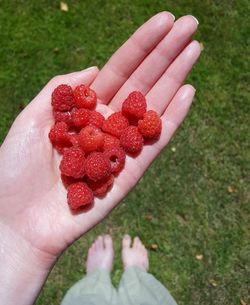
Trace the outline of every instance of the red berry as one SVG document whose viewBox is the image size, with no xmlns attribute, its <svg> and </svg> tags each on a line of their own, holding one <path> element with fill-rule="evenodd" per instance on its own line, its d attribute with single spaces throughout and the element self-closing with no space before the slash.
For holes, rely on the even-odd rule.
<svg viewBox="0 0 250 305">
<path fill-rule="evenodd" d="M 104 116 L 100 113 L 96 111 L 90 111 L 90 113 L 88 125 L 93 125 L 101 129 L 104 121 L 105 120 Z"/>
<path fill-rule="evenodd" d="M 72 145 L 70 141 L 70 138 L 68 132 L 68 125 L 64 122 L 58 122 L 53 126 L 48 135 L 51 142 L 54 147 L 59 149 L 59 153 L 60 152 L 60 148 L 70 147 Z"/>
<path fill-rule="evenodd" d="M 103 134 L 101 131 L 101 130 L 94 126 L 87 126 L 81 130 L 79 136 L 79 143 L 83 150 L 88 153 L 89 152 L 95 151 L 102 148 L 104 139 Z"/>
<path fill-rule="evenodd" d="M 66 148 L 60 145 L 55 144 L 55 145 L 52 146 L 57 150 L 57 151 L 59 154 L 63 154 L 63 153 L 65 149 Z"/>
<path fill-rule="evenodd" d="M 102 126 L 103 131 L 104 131 L 119 138 L 124 130 L 125 128 L 129 126 L 129 123 L 126 117 L 123 116 L 121 112 L 117 112 L 112 114 L 103 122 L 103 128 Z"/>
<path fill-rule="evenodd" d="M 143 135 L 143 137 L 152 139 L 154 138 L 158 138 L 161 132 L 162 127 L 162 123 L 160 118 L 158 114 L 154 111 L 152 110 L 148 110 L 144 115 L 143 119 L 138 121 L 138 128 L 139 132 Z"/>
<path fill-rule="evenodd" d="M 95 181 L 88 179 L 87 182 L 88 185 L 93 192 L 95 196 L 101 197 L 104 196 L 113 184 L 114 180 L 114 176 L 112 175 L 109 176 L 101 180 Z"/>
<path fill-rule="evenodd" d="M 68 186 L 74 183 L 78 182 L 82 182 L 81 178 L 77 179 L 72 177 L 61 174 L 61 178 L 62 182 L 67 189 L 68 187 Z"/>
<path fill-rule="evenodd" d="M 74 97 L 72 88 L 70 86 L 63 84 L 61 85 L 60 85 L 56 88 L 55 89 L 52 94 L 52 101 L 51 103 L 54 110 L 55 111 L 68 111 L 72 109 L 74 105 Z"/>
<path fill-rule="evenodd" d="M 74 93 L 75 103 L 78 109 L 79 108 L 93 109 L 95 108 L 97 99 L 95 91 L 94 91 L 87 86 L 85 85 L 79 85 L 81 86 L 77 86 L 74 90 Z"/>
<path fill-rule="evenodd" d="M 126 155 L 123 149 L 121 148 L 117 148 L 117 147 L 105 151 L 104 153 L 106 157 L 110 160 L 111 166 L 111 172 L 116 174 L 120 172 L 123 168 L 125 164 Z"/>
<path fill-rule="evenodd" d="M 72 148 L 65 149 L 63 153 L 63 157 L 60 164 L 60 169 L 62 174 L 68 176 L 70 176 L 74 178 L 80 178 L 84 176 L 85 172 L 84 166 L 85 160 L 84 153 L 80 148 L 74 147 L 70 147 Z"/>
<path fill-rule="evenodd" d="M 93 203 L 94 198 L 92 190 L 88 187 L 86 183 L 81 182 L 77 182 L 70 185 L 69 184 L 67 198 L 68 199 L 68 203 L 71 209 L 74 210 L 75 210 L 86 205 L 89 205 Z"/>
<path fill-rule="evenodd" d="M 79 140 L 79 135 L 77 134 L 69 134 L 70 141 L 72 145 L 72 146 L 76 147 L 80 147 Z"/>
<path fill-rule="evenodd" d="M 137 127 L 135 126 L 130 126 L 125 129 L 120 138 L 120 143 L 126 152 L 131 153 L 133 154 L 138 153 L 142 150 L 143 144 L 143 138 L 141 134 L 139 132 Z"/>
<path fill-rule="evenodd" d="M 71 126 L 72 125 L 72 121 L 71 112 L 67 111 L 68 112 L 53 111 L 53 115 L 56 123 L 59 122 L 64 122 L 69 126 Z"/>
<path fill-rule="evenodd" d="M 74 108 L 72 111 L 72 120 L 74 125 L 78 127 L 84 127 L 88 125 L 90 116 L 90 111 L 87 109 L 82 108 L 80 109 Z"/>
<path fill-rule="evenodd" d="M 93 152 L 86 158 L 85 167 L 85 171 L 88 178 L 94 181 L 100 180 L 110 175 L 111 173 L 111 165 L 109 160 L 103 153 L 99 152 Z"/>
<path fill-rule="evenodd" d="M 146 104 L 146 100 L 144 96 L 141 92 L 137 91 L 133 91 L 135 92 L 130 93 L 126 100 L 123 102 L 122 107 L 122 112 L 130 121 L 134 121 L 135 119 L 139 119 L 143 117 L 143 116 L 146 111 L 147 106 Z"/>
<path fill-rule="evenodd" d="M 119 139 L 113 136 L 106 133 L 104 133 L 104 138 L 103 151 L 105 151 L 105 150 L 117 147 L 120 147 L 120 143 Z"/>
</svg>

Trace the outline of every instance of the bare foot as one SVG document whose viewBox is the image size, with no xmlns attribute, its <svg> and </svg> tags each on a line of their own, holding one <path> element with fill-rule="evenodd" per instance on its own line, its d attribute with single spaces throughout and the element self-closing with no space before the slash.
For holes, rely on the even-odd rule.
<svg viewBox="0 0 250 305">
<path fill-rule="evenodd" d="M 99 268 L 104 269 L 110 272 L 111 273 L 114 256 L 113 244 L 112 239 L 110 235 L 105 235 L 103 236 L 98 236 L 98 237 L 89 249 L 88 251 L 88 255 L 86 265 L 86 269 L 88 274 L 92 272 L 94 269 Z"/>
<path fill-rule="evenodd" d="M 131 248 L 131 238 L 129 235 L 125 235 L 122 242 L 122 259 L 124 267 L 124 269 L 129 268 L 127 267 L 133 266 L 138 267 L 145 271 L 147 271 L 149 267 L 148 253 L 145 247 L 142 243 L 140 239 L 137 237 L 134 238 L 133 246 Z"/>
</svg>

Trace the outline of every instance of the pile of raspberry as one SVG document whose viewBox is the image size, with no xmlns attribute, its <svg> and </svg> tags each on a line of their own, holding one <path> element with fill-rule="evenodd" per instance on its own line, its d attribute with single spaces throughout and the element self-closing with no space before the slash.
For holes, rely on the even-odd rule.
<svg viewBox="0 0 250 305">
<path fill-rule="evenodd" d="M 51 101 L 55 123 L 49 133 L 49 138 L 54 148 L 63 156 L 59 167 L 61 172 L 62 181 L 67 188 L 67 198 L 70 209 L 75 210 L 92 204 L 94 200 L 94 196 L 103 197 L 112 187 L 115 177 L 123 170 L 125 163 L 126 153 L 134 156 L 139 154 L 143 148 L 143 144 L 149 140 L 156 140 L 160 135 L 162 126 L 160 118 L 156 112 L 152 110 L 147 110 L 146 100 L 143 94 L 138 91 L 131 92 L 122 105 L 121 111 L 112 114 L 106 118 L 100 113 L 95 110 L 97 101 L 96 93 L 92 89 L 85 85 L 79 85 L 73 90 L 69 85 L 63 84 L 57 87 L 53 92 Z"/>
</svg>

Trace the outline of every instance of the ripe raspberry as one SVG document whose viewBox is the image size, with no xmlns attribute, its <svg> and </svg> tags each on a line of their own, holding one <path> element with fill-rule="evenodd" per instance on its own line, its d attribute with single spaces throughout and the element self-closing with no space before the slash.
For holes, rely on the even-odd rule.
<svg viewBox="0 0 250 305">
<path fill-rule="evenodd" d="M 79 135 L 77 134 L 69 134 L 70 141 L 72 145 L 72 146 L 76 147 L 80 147 L 79 140 Z"/>
<path fill-rule="evenodd" d="M 71 112 L 67 111 L 68 112 L 53 111 L 53 115 L 56 123 L 59 122 L 64 122 L 69 126 L 71 126 L 72 125 L 72 121 Z"/>
<path fill-rule="evenodd" d="M 119 139 L 113 136 L 106 133 L 104 133 L 104 138 L 103 151 L 105 151 L 105 150 L 117 147 L 120 147 L 120 143 Z"/>
<path fill-rule="evenodd" d="M 79 136 L 79 143 L 83 150 L 88 153 L 89 152 L 95 151 L 102 148 L 104 140 L 103 133 L 97 127 L 93 126 L 87 126 L 81 130 Z"/>
<path fill-rule="evenodd" d="M 88 185 L 93 192 L 95 196 L 102 197 L 104 196 L 111 187 L 113 185 L 114 179 L 114 177 L 111 173 L 111 175 L 106 178 L 105 178 L 101 180 L 95 181 L 88 179 L 87 182 Z"/>
<path fill-rule="evenodd" d="M 122 113 L 131 121 L 133 121 L 142 118 L 144 114 L 146 111 L 147 106 L 146 104 L 146 100 L 144 96 L 141 92 L 137 91 L 133 91 L 135 92 L 130 93 L 126 100 L 123 102 L 122 107 Z"/>
<path fill-rule="evenodd" d="M 69 184 L 67 198 L 68 199 L 68 203 L 71 209 L 74 210 L 75 210 L 86 205 L 89 205 L 93 203 L 94 198 L 92 190 L 88 187 L 86 183 L 81 182 L 77 182 L 70 185 Z"/>
<path fill-rule="evenodd" d="M 75 103 L 78 109 L 79 108 L 93 109 L 95 108 L 97 99 L 95 91 L 94 91 L 87 86 L 85 85 L 79 85 L 81 86 L 77 86 L 74 90 L 74 93 Z"/>
<path fill-rule="evenodd" d="M 124 131 L 121 136 L 120 141 L 121 146 L 123 147 L 126 152 L 131 153 L 133 154 L 138 153 L 142 150 L 143 144 L 143 138 L 141 134 L 139 132 L 137 127 L 135 126 L 128 126 Z"/>
<path fill-rule="evenodd" d="M 99 152 L 93 152 L 86 158 L 85 167 L 85 171 L 88 178 L 94 181 L 100 180 L 110 175 L 111 173 L 111 165 L 109 160 L 103 153 Z"/>
<path fill-rule="evenodd" d="M 58 153 L 62 155 L 64 151 L 66 148 L 62 146 L 58 145 L 54 145 L 53 147 L 57 150 Z"/>
<path fill-rule="evenodd" d="M 60 148 L 69 147 L 72 145 L 70 141 L 70 138 L 68 132 L 68 127 L 66 123 L 64 122 L 59 122 L 55 124 L 50 131 L 48 136 L 52 144 L 55 148 L 59 148 L 59 152 L 60 152 Z"/>
<path fill-rule="evenodd" d="M 117 174 L 122 170 L 125 164 L 126 155 L 123 149 L 121 148 L 111 148 L 113 149 L 106 150 L 104 153 L 106 157 L 110 160 L 111 166 L 111 172 Z"/>
<path fill-rule="evenodd" d="M 101 129 L 104 121 L 105 120 L 104 116 L 100 113 L 96 111 L 90 111 L 90 113 L 88 125 L 93 125 Z"/>
<path fill-rule="evenodd" d="M 54 111 L 68 111 L 72 109 L 74 105 L 74 97 L 72 88 L 70 86 L 63 84 L 61 85 L 60 85 L 56 88 L 55 89 L 52 94 L 52 101 L 51 103 Z"/>
<path fill-rule="evenodd" d="M 139 132 L 143 135 L 143 137 L 152 139 L 154 138 L 158 138 L 161 132 L 162 126 L 161 120 L 159 116 L 155 111 L 151 110 L 148 110 L 144 115 L 143 119 L 138 121 L 138 128 Z"/>
<path fill-rule="evenodd" d="M 84 166 L 85 160 L 84 153 L 80 148 L 74 147 L 70 147 L 72 148 L 65 149 L 63 153 L 63 157 L 60 164 L 60 169 L 62 174 L 68 176 L 70 176 L 74 178 L 80 178 L 84 176 L 85 172 Z"/>
<path fill-rule="evenodd" d="M 78 182 L 82 182 L 82 180 L 80 178 L 78 179 L 72 177 L 66 176 L 62 174 L 61 173 L 61 178 L 63 185 L 64 183 L 65 188 L 68 188 L 68 186 L 74 183 Z"/>
<path fill-rule="evenodd" d="M 90 115 L 90 111 L 87 109 L 82 108 L 80 109 L 74 108 L 72 111 L 72 120 L 74 125 L 78 127 L 83 127 L 87 126 L 89 121 Z"/>
<path fill-rule="evenodd" d="M 126 117 L 123 116 L 121 112 L 117 112 L 112 114 L 103 122 L 103 128 L 102 126 L 103 131 L 104 131 L 110 134 L 119 138 L 124 130 L 125 128 L 129 126 L 129 123 Z"/>
</svg>

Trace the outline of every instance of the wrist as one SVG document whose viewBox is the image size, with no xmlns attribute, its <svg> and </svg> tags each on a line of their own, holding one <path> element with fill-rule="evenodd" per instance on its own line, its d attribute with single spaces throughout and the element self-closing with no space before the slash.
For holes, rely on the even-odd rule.
<svg viewBox="0 0 250 305">
<path fill-rule="evenodd" d="M 33 304 L 37 297 L 51 269 L 56 261 L 56 257 L 43 253 L 38 249 L 34 248 L 31 244 L 22 238 L 19 234 L 15 234 L 10 228 L 0 223 L 1 246 L 0 244 L 0 296 L 1 302 L 6 305 L 15 304 L 24 305 Z"/>
</svg>

